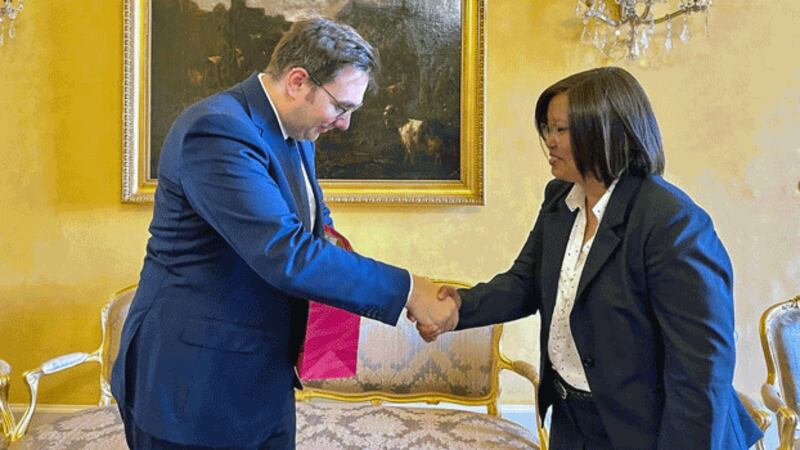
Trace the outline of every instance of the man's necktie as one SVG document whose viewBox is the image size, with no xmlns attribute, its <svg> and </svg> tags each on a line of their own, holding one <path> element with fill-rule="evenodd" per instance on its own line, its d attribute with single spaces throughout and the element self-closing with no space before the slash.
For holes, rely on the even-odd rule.
<svg viewBox="0 0 800 450">
<path fill-rule="evenodd" d="M 303 224 L 305 229 L 310 231 L 310 220 L 309 201 L 306 189 L 304 170 L 302 160 L 297 142 L 292 138 L 287 138 L 288 154 L 288 158 L 291 166 L 286 171 Z"/>
</svg>

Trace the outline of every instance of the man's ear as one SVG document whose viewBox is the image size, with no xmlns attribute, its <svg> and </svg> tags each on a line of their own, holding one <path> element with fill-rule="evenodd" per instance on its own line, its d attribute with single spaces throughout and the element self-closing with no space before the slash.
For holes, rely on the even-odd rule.
<svg viewBox="0 0 800 450">
<path fill-rule="evenodd" d="M 285 86 L 287 95 L 293 99 L 299 96 L 305 96 L 307 88 L 306 82 L 309 78 L 308 72 L 303 67 L 293 67 L 285 75 Z"/>
</svg>

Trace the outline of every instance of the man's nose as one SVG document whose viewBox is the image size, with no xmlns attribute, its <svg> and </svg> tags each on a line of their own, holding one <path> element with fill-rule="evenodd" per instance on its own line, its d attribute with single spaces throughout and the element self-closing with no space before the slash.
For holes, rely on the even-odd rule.
<svg viewBox="0 0 800 450">
<path fill-rule="evenodd" d="M 349 128 L 351 116 L 351 112 L 347 112 L 338 118 L 334 122 L 334 127 L 339 129 L 343 131 L 347 130 Z"/>
</svg>

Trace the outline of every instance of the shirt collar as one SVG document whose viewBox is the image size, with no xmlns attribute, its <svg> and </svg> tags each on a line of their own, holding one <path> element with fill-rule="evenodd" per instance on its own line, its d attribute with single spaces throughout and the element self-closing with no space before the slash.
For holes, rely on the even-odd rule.
<svg viewBox="0 0 800 450">
<path fill-rule="evenodd" d="M 281 132 L 284 139 L 286 141 L 289 137 L 285 129 L 283 124 L 279 113 L 267 89 L 264 77 L 266 77 L 266 73 L 260 73 L 258 76 L 261 85 L 268 100 L 270 105 L 274 112 Z"/>
<path fill-rule="evenodd" d="M 582 208 L 585 204 L 585 192 L 581 185 L 575 183 L 564 201 L 571 212 L 578 208 Z M 607 189 L 592 209 L 592 211 L 599 221 L 602 217 L 615 187 L 619 179 L 615 179 Z"/>
</svg>

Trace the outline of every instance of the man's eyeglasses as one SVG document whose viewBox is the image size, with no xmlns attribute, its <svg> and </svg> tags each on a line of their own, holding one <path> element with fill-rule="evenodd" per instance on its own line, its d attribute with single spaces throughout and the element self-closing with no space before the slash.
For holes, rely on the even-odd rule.
<svg viewBox="0 0 800 450">
<path fill-rule="evenodd" d="M 361 104 L 350 106 L 346 106 L 340 102 L 337 98 L 326 89 L 311 72 L 307 71 L 310 79 L 313 83 L 322 89 L 329 97 L 333 105 L 338 113 L 335 119 L 338 119 L 349 112 L 352 113 L 359 109 L 363 104 Z"/>
</svg>

